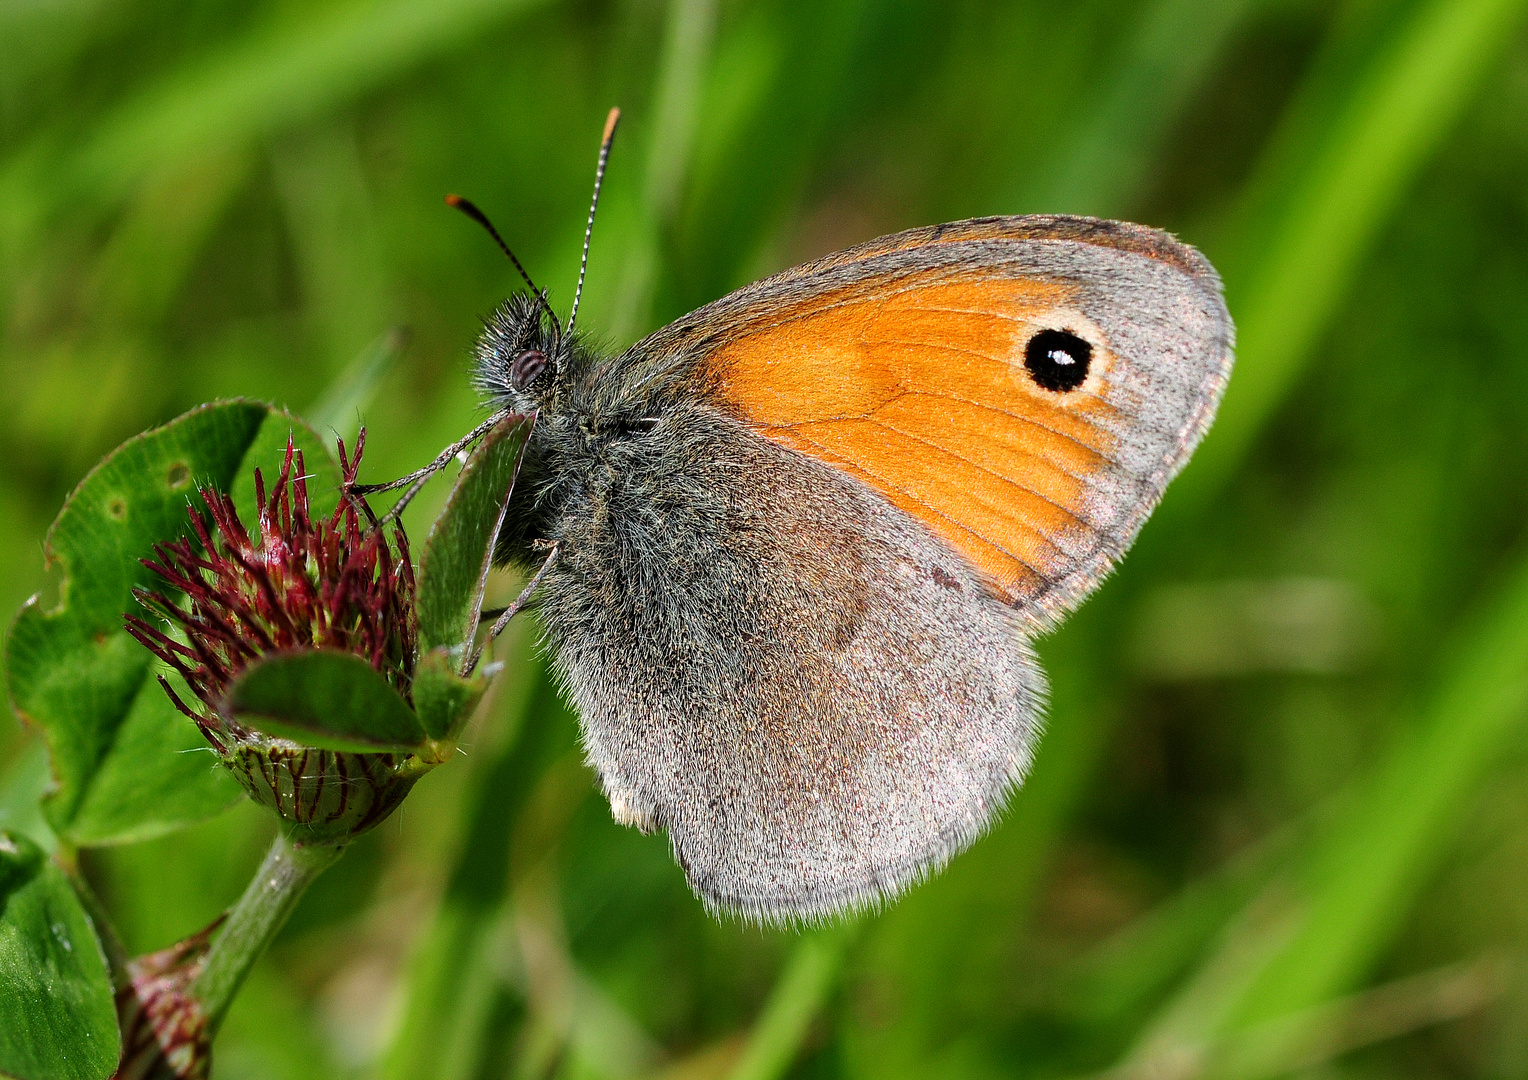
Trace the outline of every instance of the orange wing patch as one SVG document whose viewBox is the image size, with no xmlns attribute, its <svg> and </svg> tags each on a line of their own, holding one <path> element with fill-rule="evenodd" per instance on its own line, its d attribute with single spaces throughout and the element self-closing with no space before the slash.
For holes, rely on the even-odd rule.
<svg viewBox="0 0 1528 1080">
<path fill-rule="evenodd" d="M 861 284 L 782 308 L 770 324 L 722 346 L 710 357 L 721 395 L 766 437 L 853 474 L 921 521 L 968 559 L 1009 603 L 1036 596 L 1096 546 L 1097 532 L 1088 511 L 1089 483 L 1111 465 L 1113 409 L 1096 393 L 1112 359 L 1101 332 L 1074 308 L 1069 286 L 1030 278 L 904 277 L 891 289 Z M 1025 347 L 1036 331 L 1059 325 L 1089 340 L 1094 348 L 1088 379 L 1075 391 L 1059 394 L 1037 387 L 1024 366 Z"/>
</svg>

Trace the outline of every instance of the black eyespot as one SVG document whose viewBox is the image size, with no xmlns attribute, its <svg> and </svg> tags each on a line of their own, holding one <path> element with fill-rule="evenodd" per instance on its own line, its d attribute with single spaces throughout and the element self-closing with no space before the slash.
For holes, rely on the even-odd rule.
<svg viewBox="0 0 1528 1080">
<path fill-rule="evenodd" d="M 1068 331 L 1048 329 L 1037 333 L 1027 344 L 1025 354 L 1025 365 L 1036 384 L 1045 389 L 1055 392 L 1064 392 L 1077 389 L 1087 378 L 1092 349 L 1088 342 Z"/>
<path fill-rule="evenodd" d="M 521 353 L 511 364 L 510 374 L 512 387 L 518 391 L 524 390 L 546 368 L 547 360 L 544 354 L 539 350 L 532 349 Z"/>
</svg>

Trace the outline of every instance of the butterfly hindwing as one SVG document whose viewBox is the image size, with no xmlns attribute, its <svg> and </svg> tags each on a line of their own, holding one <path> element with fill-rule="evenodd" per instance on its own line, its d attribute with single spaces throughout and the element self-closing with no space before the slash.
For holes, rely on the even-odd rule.
<svg viewBox="0 0 1528 1080">
<path fill-rule="evenodd" d="M 993 598 L 966 562 L 911 518 L 847 475 L 700 409 L 666 416 L 663 423 L 684 431 L 688 454 L 667 453 L 623 498 L 566 525 L 564 551 L 544 600 L 559 667 L 582 720 L 585 746 L 619 821 L 665 829 L 692 885 L 711 906 L 767 921 L 821 917 L 890 895 L 963 848 L 983 829 L 1028 766 L 1044 684 L 1013 609 Z M 683 483 L 686 497 L 664 505 L 660 494 Z M 662 506 L 650 517 L 628 508 Z"/>
</svg>

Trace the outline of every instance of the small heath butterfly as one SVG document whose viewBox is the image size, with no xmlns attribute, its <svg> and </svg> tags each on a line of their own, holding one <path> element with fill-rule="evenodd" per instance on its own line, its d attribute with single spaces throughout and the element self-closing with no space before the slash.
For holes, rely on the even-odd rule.
<svg viewBox="0 0 1528 1080">
<path fill-rule="evenodd" d="M 1047 684 L 1030 645 L 1090 593 L 1125 550 L 1210 423 L 1231 370 L 1233 331 L 1215 271 L 1196 250 L 1144 226 L 1076 216 L 976 218 L 882 237 L 763 280 L 696 310 L 611 358 L 558 321 L 539 289 L 510 297 L 492 316 L 476 348 L 476 383 L 497 410 L 538 414 L 499 549 L 503 558 L 541 567 L 538 598 L 554 667 L 581 719 L 584 746 L 619 822 L 666 832 L 691 885 L 710 907 L 769 922 L 820 918 L 887 898 L 938 868 L 982 833 L 1027 771 L 1040 728 Z M 618 113 L 612 112 L 600 152 L 602 178 Z"/>
</svg>

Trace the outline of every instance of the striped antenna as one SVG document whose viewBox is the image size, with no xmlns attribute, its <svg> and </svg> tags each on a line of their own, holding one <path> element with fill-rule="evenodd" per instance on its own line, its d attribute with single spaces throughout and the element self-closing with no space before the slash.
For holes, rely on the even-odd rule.
<svg viewBox="0 0 1528 1080">
<path fill-rule="evenodd" d="M 537 298 L 551 321 L 553 332 L 557 333 L 558 321 L 547 300 L 544 291 L 536 286 L 519 260 L 505 242 L 485 214 L 469 200 L 451 193 L 445 200 L 448 206 L 457 209 L 476 222 L 486 230 L 513 264 Z"/>
<path fill-rule="evenodd" d="M 586 226 L 580 270 L 571 311 L 567 324 L 566 332 L 570 335 L 574 327 L 586 274 L 592 233 L 600 192 L 620 114 L 619 108 L 612 108 L 608 114 L 604 129 L 597 167 L 593 196 Z"/>
</svg>

